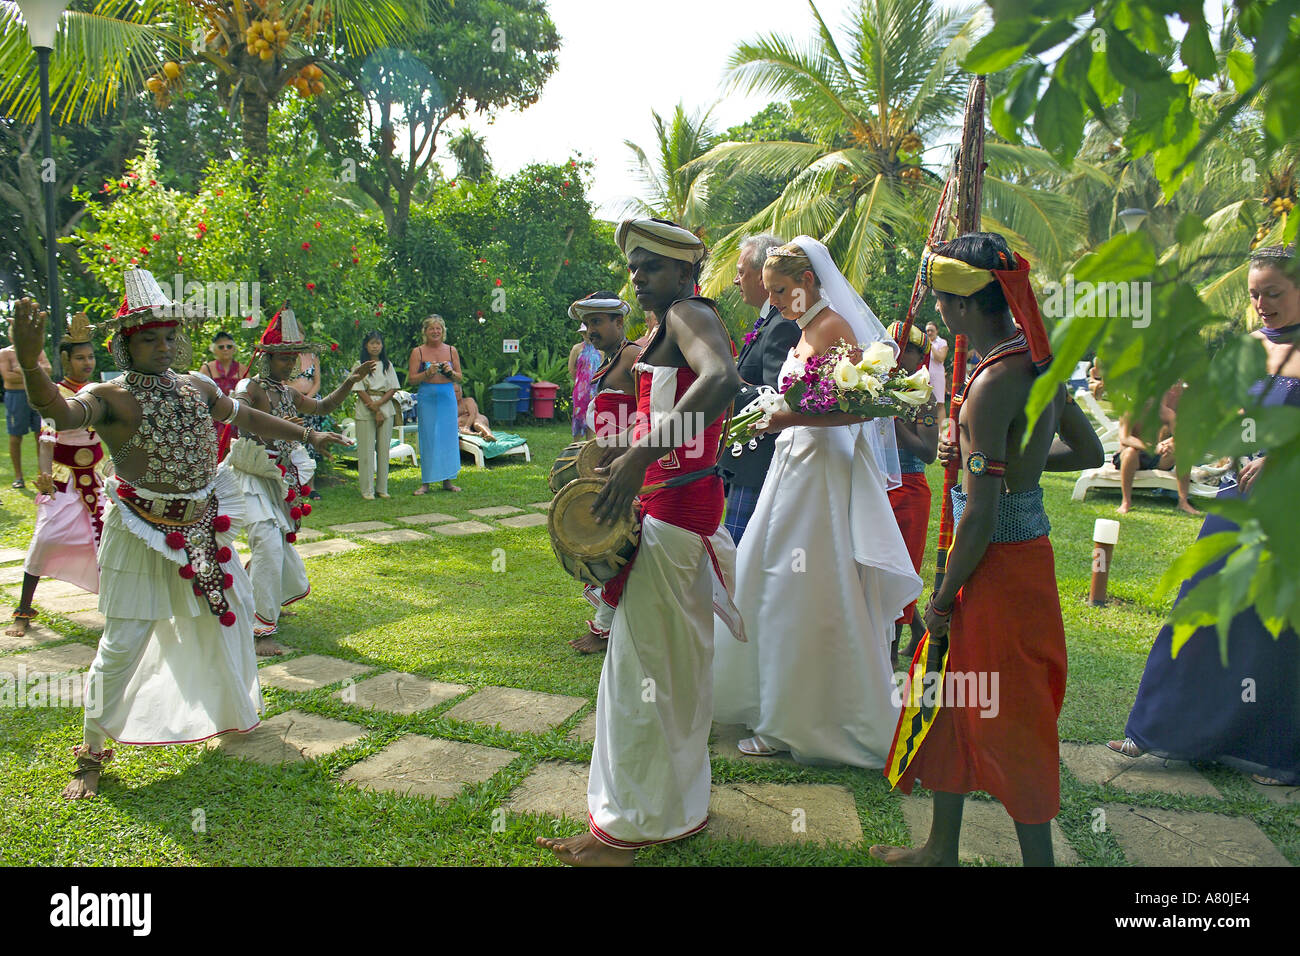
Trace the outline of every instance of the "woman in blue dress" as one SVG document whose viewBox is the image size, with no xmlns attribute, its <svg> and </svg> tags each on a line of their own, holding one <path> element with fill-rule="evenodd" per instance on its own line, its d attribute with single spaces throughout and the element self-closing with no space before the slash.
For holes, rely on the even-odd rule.
<svg viewBox="0 0 1300 956">
<path fill-rule="evenodd" d="M 457 492 L 462 490 L 451 482 L 460 468 L 457 402 L 454 390 L 455 384 L 463 380 L 460 359 L 456 348 L 446 343 L 446 326 L 441 316 L 431 315 L 422 322 L 424 342 L 410 353 L 408 369 L 408 388 L 416 388 L 417 421 L 422 484 L 414 491 L 415 496 L 425 494 L 434 483 L 441 482 L 443 490 Z"/>
<path fill-rule="evenodd" d="M 1149 655 L 1136 700 L 1125 729 L 1126 740 L 1109 742 L 1109 748 L 1132 758 L 1148 752 L 1169 759 L 1215 761 L 1250 774 L 1259 783 L 1267 785 L 1300 785 L 1300 639 L 1295 630 L 1286 629 L 1274 640 L 1252 607 L 1237 615 L 1230 624 L 1226 669 L 1220 659 L 1218 634 L 1214 627 L 1200 628 L 1181 649 L 1176 659 L 1171 658 L 1172 628 L 1162 628 Z M 1254 384 L 1249 391 L 1263 406 L 1300 406 L 1300 268 L 1290 250 L 1273 247 L 1252 254 L 1248 280 L 1252 303 L 1264 326 L 1252 334 L 1266 351 L 1268 377 Z M 1219 491 L 1222 498 L 1249 494 L 1268 457 L 1257 456 L 1238 471 L 1235 480 Z M 1199 537 L 1238 529 L 1234 523 L 1213 514 L 1207 516 Z M 1218 573 L 1225 563 L 1221 559 L 1183 583 L 1178 601 L 1206 574 Z"/>
</svg>

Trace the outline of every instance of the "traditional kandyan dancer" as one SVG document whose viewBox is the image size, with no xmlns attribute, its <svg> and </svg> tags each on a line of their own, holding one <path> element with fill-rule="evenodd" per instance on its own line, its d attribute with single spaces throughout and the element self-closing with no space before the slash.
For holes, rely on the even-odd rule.
<svg viewBox="0 0 1300 956">
<path fill-rule="evenodd" d="M 310 431 L 243 406 L 204 379 L 174 374 L 172 366 L 189 367 L 189 345 L 180 328 L 183 308 L 168 301 L 150 273 L 132 269 L 125 274 L 126 297 L 113 321 L 112 357 L 126 374 L 110 382 L 91 385 L 66 400 L 36 363 L 43 337 L 45 316 L 31 300 L 22 300 L 16 310 L 13 335 L 30 401 L 61 431 L 94 426 L 111 451 L 116 473 L 107 483 L 108 504 L 99 553 L 101 576 L 99 608 L 107 620 L 86 681 L 84 743 L 74 749 L 78 769 L 63 795 L 71 799 L 95 796 L 103 764 L 113 756 L 105 740 L 134 745 L 190 743 L 231 731 L 247 732 L 257 726 L 262 705 L 253 646 L 252 584 L 230 548 L 243 516 L 243 499 L 230 476 L 217 471 L 214 419 L 269 438 L 308 441 L 321 450 L 340 435 Z"/>
<path fill-rule="evenodd" d="M 924 618 L 932 641 L 950 634 L 947 677 L 966 678 L 964 688 L 983 675 L 991 695 L 980 693 L 980 701 L 944 699 L 920 748 L 897 781 L 905 794 L 918 782 L 934 792 L 934 813 L 929 839 L 920 849 L 873 846 L 870 854 L 891 864 L 956 865 L 964 793 L 982 789 L 999 799 L 1014 819 L 1025 865 L 1053 864 L 1049 823 L 1059 810 L 1059 763 L 1057 722 L 1065 690 L 1066 649 L 1047 518 L 1039 481 L 1042 471 L 1075 471 L 1101 464 L 1102 447 L 1087 419 L 1061 387 L 1022 445 L 1028 425 L 1023 409 L 1036 377 L 1051 361 L 1048 340 L 1029 280 L 1029 264 L 1011 251 L 1002 235 L 970 232 L 924 253 L 921 280 L 935 292 L 942 319 L 984 357 L 955 398 L 960 448 L 945 443 L 940 455 L 960 454 L 965 465 L 964 485 L 952 491 L 956 529 L 943 583 L 932 596 Z M 892 767 L 912 725 L 905 712 L 896 731 Z M 911 680 L 920 680 L 925 671 L 924 641 L 913 662 Z"/>
<path fill-rule="evenodd" d="M 570 305 L 569 318 L 586 326 L 589 343 L 601 352 L 603 358 L 591 378 L 590 387 L 593 396 L 588 405 L 586 428 L 600 441 L 610 442 L 631 427 L 636 410 L 634 367 L 642 349 L 627 340 L 624 330 L 625 317 L 631 308 L 616 293 L 600 290 Z M 569 644 L 581 653 L 603 652 L 606 648 L 615 609 L 602 599 L 601 589 L 588 585 L 583 594 L 596 610 L 594 618 L 585 622 L 587 630 Z"/>
<path fill-rule="evenodd" d="M 889 500 L 915 569 L 920 574 L 928 532 L 931 507 L 931 490 L 925 474 L 926 465 L 936 459 L 938 438 L 938 408 L 933 400 L 912 423 L 896 417 L 894 423 L 900 463 L 901 485 L 889 490 Z M 904 323 L 896 321 L 889 326 L 888 333 L 900 347 L 899 365 L 909 373 L 928 367 L 931 343 L 925 332 L 913 325 L 906 343 L 899 341 Z M 904 626 L 910 626 L 913 642 L 903 657 L 910 660 L 924 632 L 913 600 L 895 623 L 894 643 L 891 649 L 891 663 L 896 669 L 899 657 L 899 646 Z"/>
<path fill-rule="evenodd" d="M 37 510 L 36 524 L 26 558 L 21 597 L 12 625 L 5 633 L 10 636 L 22 636 L 35 616 L 31 603 L 41 576 L 54 577 L 91 592 L 99 591 L 97 552 L 102 531 L 104 470 L 105 465 L 103 447 L 93 427 L 58 430 L 46 419 L 40 432 Z M 93 329 L 83 312 L 76 313 L 59 347 L 64 377 L 58 385 L 59 396 L 66 400 L 86 386 L 95 372 L 95 354 L 90 338 Z"/>
<path fill-rule="evenodd" d="M 260 656 L 280 656 L 284 650 L 273 640 L 283 608 L 307 596 L 310 590 L 304 560 L 292 546 L 303 518 L 312 510 L 306 499 L 316 464 L 303 446 L 300 428 L 297 440 L 277 438 L 266 440 L 243 436 L 234 441 L 221 468 L 230 470 L 244 497 L 247 514 L 247 535 L 251 556 L 248 568 L 253 582 L 256 622 L 253 630 Z M 319 350 L 319 344 L 305 342 L 292 311 L 284 308 L 273 316 L 255 349 L 255 375 L 240 382 L 233 395 L 252 408 L 290 422 L 304 415 L 327 415 L 341 404 L 355 385 L 375 369 L 377 360 L 362 362 L 328 398 L 308 398 L 288 384 L 300 354 Z"/>
<path fill-rule="evenodd" d="M 712 720 L 711 677 L 714 607 L 731 620 L 742 639 L 740 620 L 728 591 L 734 565 L 734 545 L 721 525 L 724 493 L 715 466 L 732 399 L 740 387 L 730 340 L 712 301 L 692 294 L 706 248 L 690 231 L 657 219 L 621 223 L 615 237 L 627 260 L 638 302 L 662 318 L 637 364 L 638 415 L 632 441 L 608 469 L 609 480 L 596 499 L 593 513 L 605 523 L 630 513 L 635 501 L 642 516 L 640 548 L 625 574 L 606 585 L 605 598 L 617 606 L 598 690 L 596 734 L 588 788 L 589 832 L 569 839 L 537 838 L 563 862 L 574 865 L 629 865 L 637 847 L 688 837 L 706 826 L 711 785 L 708 739 Z M 640 493 L 644 483 L 687 477 L 689 482 Z"/>
</svg>

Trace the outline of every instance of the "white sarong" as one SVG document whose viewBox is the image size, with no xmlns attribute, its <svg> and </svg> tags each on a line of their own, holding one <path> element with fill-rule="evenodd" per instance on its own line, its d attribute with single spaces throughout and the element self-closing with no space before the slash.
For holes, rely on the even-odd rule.
<svg viewBox="0 0 1300 956">
<path fill-rule="evenodd" d="M 731 604 L 725 588 L 734 578 L 735 547 L 728 533 L 721 526 L 708 540 L 717 559 L 720 581 L 704 539 L 700 535 L 646 515 L 642 523 L 640 548 L 615 613 L 597 698 L 596 732 L 588 789 L 589 823 L 592 834 L 609 846 L 626 849 L 679 839 L 698 832 L 706 825 L 711 786 L 708 740 L 712 721 L 712 667 L 715 608 L 723 612 Z"/>
<path fill-rule="evenodd" d="M 233 626 L 223 627 L 204 599 L 194 594 L 192 582 L 180 577 L 179 569 L 187 560 L 184 550 L 169 549 L 162 533 L 119 503 L 115 480 L 109 480 L 109 501 L 100 550 L 101 580 L 99 608 L 107 620 L 87 679 L 85 727 L 86 741 L 93 751 L 101 750 L 105 735 L 123 744 L 171 744 L 197 742 L 228 731 L 248 732 L 259 724 L 262 702 L 252 638 L 253 614 L 249 578 L 235 555 L 221 568 L 233 578 L 233 585 L 223 593 L 236 617 Z M 219 513 L 231 517 L 231 529 L 217 535 L 218 545 L 230 547 L 243 520 L 243 502 L 230 474 L 219 473 L 214 485 Z"/>
</svg>

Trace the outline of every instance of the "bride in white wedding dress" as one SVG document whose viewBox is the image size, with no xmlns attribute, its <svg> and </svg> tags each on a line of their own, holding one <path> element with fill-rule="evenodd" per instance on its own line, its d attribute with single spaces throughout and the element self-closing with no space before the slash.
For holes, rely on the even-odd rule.
<svg viewBox="0 0 1300 956">
<path fill-rule="evenodd" d="M 880 768 L 885 766 L 898 715 L 889 656 L 895 618 L 922 590 L 886 494 L 899 472 L 892 421 L 864 421 L 844 413 L 814 416 L 778 411 L 771 426 L 776 444 L 772 462 L 737 556 L 735 602 L 744 620 L 749 641 L 716 640 L 714 662 L 714 720 L 749 726 L 756 735 L 739 743 L 743 754 L 766 755 L 789 750 L 798 762 Z M 803 334 L 782 368 L 781 380 L 843 339 L 864 346 L 877 341 L 892 342 L 876 317 L 838 271 L 822 243 L 802 235 L 769 256 L 762 274 L 773 303 L 787 319 L 798 322 Z"/>
</svg>

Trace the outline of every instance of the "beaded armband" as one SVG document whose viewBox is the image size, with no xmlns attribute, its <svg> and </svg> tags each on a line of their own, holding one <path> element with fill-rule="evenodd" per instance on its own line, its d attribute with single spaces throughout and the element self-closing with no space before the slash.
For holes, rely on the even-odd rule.
<svg viewBox="0 0 1300 956">
<path fill-rule="evenodd" d="M 1005 475 L 1007 462 L 990 459 L 981 452 L 973 452 L 968 457 L 966 463 L 966 471 L 973 476 L 989 475 L 996 477 L 1001 477 Z"/>
</svg>

